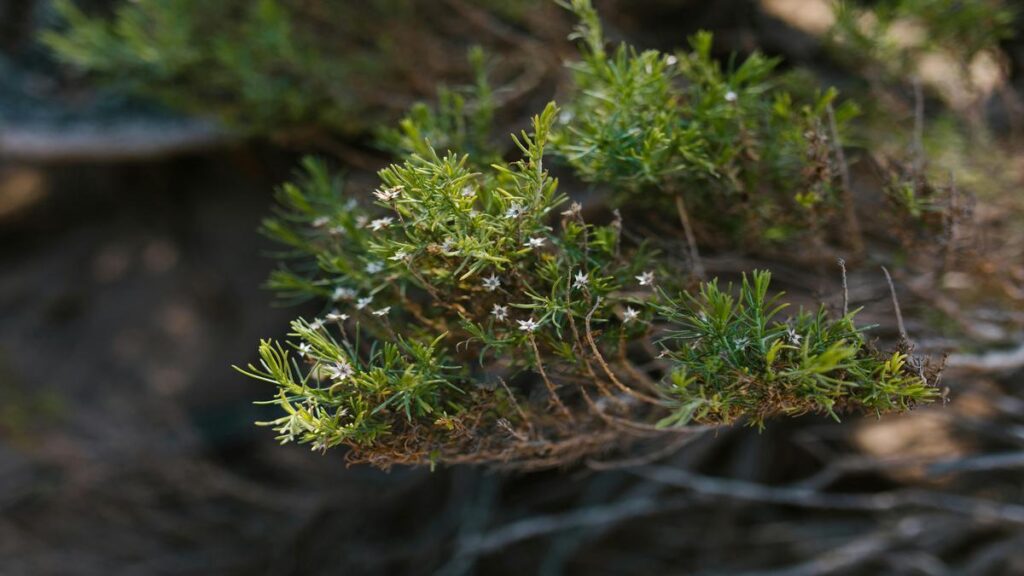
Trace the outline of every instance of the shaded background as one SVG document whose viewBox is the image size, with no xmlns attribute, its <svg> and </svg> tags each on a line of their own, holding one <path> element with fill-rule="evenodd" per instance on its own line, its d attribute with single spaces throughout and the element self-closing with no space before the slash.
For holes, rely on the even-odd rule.
<svg viewBox="0 0 1024 576">
<path fill-rule="evenodd" d="M 269 210 L 273 186 L 289 176 L 298 152 L 257 139 L 241 139 L 210 121 L 186 118 L 57 66 L 33 37 L 48 21 L 44 2 L 0 1 L 0 574 L 1024 574 L 1024 399 L 1020 353 L 1024 282 L 1019 192 L 1021 163 L 1012 133 L 997 142 L 1009 159 L 996 190 L 978 201 L 975 264 L 989 264 L 1006 274 L 1006 302 L 969 315 L 970 335 L 959 328 L 936 330 L 926 286 L 902 294 L 912 334 L 927 351 L 940 351 L 952 342 L 974 354 L 1006 349 L 1005 357 L 958 355 L 959 365 L 945 375 L 952 403 L 880 420 L 851 418 L 841 425 L 816 418 L 774 421 L 763 432 L 733 427 L 702 438 L 660 463 L 605 471 L 584 467 L 523 475 L 466 468 L 435 470 L 345 468 L 340 450 L 321 455 L 296 446 L 277 447 L 268 431 L 252 426 L 269 391 L 229 369 L 252 360 L 259 338 L 279 337 L 301 309 L 277 307 L 260 286 L 273 265 L 256 227 Z M 802 18 L 814 3 L 646 1 L 601 3 L 613 35 L 646 47 L 673 48 L 699 27 L 715 30 L 722 54 L 758 47 L 816 71 L 830 83 L 857 85 L 830 60 Z M 557 61 L 572 54 L 563 38 L 572 24 L 556 10 L 546 9 L 512 28 L 550 44 L 554 62 L 504 118 L 513 127 L 566 81 Z M 367 131 L 354 131 L 335 160 L 350 173 L 350 190 L 372 189 L 372 168 L 387 162 Z M 851 295 L 885 338 L 895 334 L 883 278 L 854 273 Z M 835 275 L 773 265 L 782 283 L 835 304 Z M 1016 118 L 1013 107 L 994 98 L 980 109 L 998 134 Z M 1003 88 L 1016 93 L 1019 47 L 1010 40 L 1003 45 L 1010 67 Z M 708 267 L 728 270 L 731 255 L 711 255 Z"/>
</svg>

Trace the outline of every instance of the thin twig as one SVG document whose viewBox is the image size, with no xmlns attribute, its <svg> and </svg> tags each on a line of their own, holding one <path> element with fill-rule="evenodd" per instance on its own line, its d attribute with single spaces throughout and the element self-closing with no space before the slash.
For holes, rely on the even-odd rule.
<svg viewBox="0 0 1024 576">
<path fill-rule="evenodd" d="M 558 396 L 557 392 L 553 384 L 548 377 L 544 368 L 541 356 L 535 338 L 531 335 L 529 339 L 532 348 L 534 352 L 538 370 L 551 396 L 553 401 L 569 422 L 573 422 L 574 419 L 571 413 Z"/>
<path fill-rule="evenodd" d="M 924 167 L 924 148 L 923 144 L 924 126 L 924 101 L 922 88 L 920 79 L 915 77 L 913 80 L 914 102 L 915 102 L 914 108 L 915 114 L 914 121 L 913 144 L 914 154 L 913 165 L 915 180 L 915 192 L 918 185 L 921 173 Z"/>
<path fill-rule="evenodd" d="M 534 436 L 534 431 L 533 424 L 519 404 L 511 390 L 503 378 L 498 378 L 499 382 L 509 396 L 510 401 L 517 412 L 528 428 L 530 438 Z"/>
<path fill-rule="evenodd" d="M 861 493 L 826 493 L 804 488 L 771 486 L 739 480 L 698 475 L 685 470 L 663 466 L 649 466 L 630 470 L 634 474 L 663 484 L 692 490 L 703 495 L 727 498 L 734 500 L 771 503 L 809 509 L 889 512 L 903 508 L 920 508 L 962 515 L 981 521 L 994 521 L 1017 525 L 1024 525 L 1024 506 L 1015 504 L 952 494 L 920 490 L 904 490 L 869 494 Z"/>
<path fill-rule="evenodd" d="M 882 269 L 886 277 L 889 286 L 897 322 L 897 326 L 901 337 L 903 341 L 909 343 L 909 339 L 905 327 L 894 284 L 890 274 L 886 267 L 882 265 Z"/>
<path fill-rule="evenodd" d="M 942 269 L 943 273 L 949 272 L 953 266 L 956 253 L 958 214 L 958 190 L 954 173 L 950 171 L 949 177 L 950 195 L 946 235 L 946 243 L 944 249 L 943 267 Z"/>
<path fill-rule="evenodd" d="M 649 465 L 663 458 L 670 456 L 703 435 L 703 433 L 711 429 L 707 427 L 694 426 L 692 435 L 683 435 L 664 446 L 648 453 L 631 458 L 611 461 L 590 460 L 586 462 L 587 467 L 594 470 L 603 471 Z"/>
<path fill-rule="evenodd" d="M 845 231 L 845 236 L 849 242 L 849 247 L 855 254 L 860 255 L 864 252 L 863 238 L 853 196 L 849 168 L 838 130 L 833 107 L 830 101 L 826 109 L 832 141 L 832 147 L 835 153 L 841 180 L 841 192 L 844 205 Z"/>
<path fill-rule="evenodd" d="M 1008 372 L 1024 367 L 1024 342 L 1016 348 L 1004 351 L 993 351 L 978 355 L 955 353 L 948 356 L 948 366 L 983 372 Z"/>
<path fill-rule="evenodd" d="M 849 294 L 847 272 L 845 260 L 840 257 L 837 262 L 841 269 L 842 277 L 843 299 L 843 316 L 846 317 L 849 313 Z"/>
<path fill-rule="evenodd" d="M 701 259 L 699 253 L 696 240 L 681 193 L 675 194 L 675 202 L 677 210 L 687 241 L 694 274 L 701 280 L 706 279 L 705 270 Z"/>
<path fill-rule="evenodd" d="M 518 542 L 565 530 L 616 524 L 631 519 L 670 512 L 685 507 L 693 502 L 690 498 L 679 497 L 671 499 L 645 498 L 636 498 L 615 503 L 574 510 L 568 513 L 537 516 L 518 521 L 480 535 L 462 546 L 457 553 L 459 556 L 476 557 L 500 550 Z"/>
<path fill-rule="evenodd" d="M 880 533 L 873 533 L 854 539 L 843 545 L 825 552 L 805 562 L 795 565 L 761 571 L 742 572 L 737 576 L 823 576 L 845 572 L 852 568 L 871 561 L 883 554 L 921 535 L 928 525 L 923 522 L 906 522 L 900 524 L 894 529 L 886 530 Z"/>
<path fill-rule="evenodd" d="M 593 307 L 584 319 L 585 334 L 593 354 L 599 365 L 614 385 L 624 392 L 640 400 L 660 406 L 661 402 L 657 399 L 637 391 L 623 384 L 613 372 L 605 360 L 596 344 L 591 327 L 591 319 L 598 307 L 601 299 L 598 298 Z"/>
<path fill-rule="evenodd" d="M 963 458 L 954 458 L 933 462 L 927 468 L 928 474 L 942 475 L 966 472 L 975 472 L 1024 468 L 1024 451 L 992 454 L 985 454 Z"/>
</svg>

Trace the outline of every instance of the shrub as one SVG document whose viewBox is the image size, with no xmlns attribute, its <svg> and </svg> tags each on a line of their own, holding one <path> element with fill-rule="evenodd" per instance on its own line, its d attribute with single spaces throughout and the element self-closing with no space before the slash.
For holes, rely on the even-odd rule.
<svg viewBox="0 0 1024 576">
<path fill-rule="evenodd" d="M 669 260 L 623 238 L 620 219 L 600 226 L 584 221 L 579 203 L 569 204 L 543 166 L 558 109 L 552 104 L 533 120 L 533 131 L 512 138 L 523 158 L 477 170 L 469 157 L 452 152 L 439 154 L 426 142 L 381 172 L 373 208 L 343 194 L 341 183 L 319 162 L 308 160 L 302 178 L 279 189 L 281 213 L 266 222 L 265 231 L 288 247 L 286 255 L 296 263 L 273 274 L 269 285 L 288 299 L 319 298 L 333 302 L 320 318 L 295 320 L 288 343 L 265 341 L 259 346 L 261 361 L 242 372 L 277 386 L 282 417 L 269 422 L 282 442 L 302 441 L 319 450 L 346 444 L 349 460 L 377 465 L 476 462 L 532 467 L 558 465 L 647 436 L 691 432 L 696 424 L 720 425 L 742 420 L 758 425 L 775 414 L 837 413 L 854 408 L 878 413 L 907 408 L 935 397 L 929 375 L 900 352 L 885 355 L 872 349 L 850 315 L 832 320 L 824 310 L 783 318 L 777 297 L 768 297 L 770 274 L 758 271 L 745 278 L 736 297 L 712 280 L 694 293 L 685 290 L 690 278 Z"/>
</svg>

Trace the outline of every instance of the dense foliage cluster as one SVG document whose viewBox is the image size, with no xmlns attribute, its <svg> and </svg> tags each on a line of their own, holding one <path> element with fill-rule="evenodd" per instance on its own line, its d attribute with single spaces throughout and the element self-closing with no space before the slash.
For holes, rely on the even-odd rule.
<svg viewBox="0 0 1024 576">
<path fill-rule="evenodd" d="M 270 285 L 288 299 L 315 297 L 331 302 L 320 317 L 294 321 L 289 343 L 263 342 L 259 362 L 243 372 L 277 385 L 282 417 L 270 422 L 283 442 L 308 442 L 316 449 L 350 445 L 349 459 L 377 464 L 480 461 L 533 467 L 560 464 L 644 436 L 692 431 L 694 424 L 723 424 L 745 419 L 758 426 L 775 414 L 836 413 L 853 408 L 881 412 L 906 408 L 935 396 L 927 375 L 901 352 L 882 354 L 872 349 L 850 315 L 834 320 L 823 310 L 786 317 L 777 296 L 769 297 L 769 273 L 757 271 L 745 279 L 736 297 L 712 280 L 694 293 L 687 290 L 691 277 L 667 259 L 623 238 L 623 220 L 597 225 L 585 221 L 579 203 L 569 203 L 545 168 L 545 154 L 560 114 L 552 104 L 533 120 L 533 131 L 512 138 L 523 158 L 486 166 L 456 152 L 438 153 L 426 139 L 413 146 L 410 137 L 453 119 L 450 111 L 417 111 L 397 134 L 405 157 L 382 171 L 373 207 L 344 196 L 341 183 L 319 162 L 307 161 L 303 178 L 280 189 L 281 214 L 265 223 L 266 232 L 288 246 L 294 263 L 273 275 Z"/>
<path fill-rule="evenodd" d="M 798 239 L 830 226 L 843 207 L 839 134 L 856 109 L 850 104 L 835 106 L 836 92 L 786 88 L 792 80 L 776 71 L 777 61 L 759 54 L 725 65 L 712 58 L 710 33 L 695 34 L 688 51 L 668 54 L 622 46 L 608 51 L 597 14 L 587 0 L 563 3 L 581 20 L 576 30 L 583 57 L 571 65 L 574 85 L 562 108 L 550 103 L 527 130 L 513 136 L 513 161 L 491 140 L 497 99 L 486 77 L 483 52 L 470 51 L 474 83 L 468 90 L 442 89 L 435 108 L 416 104 L 396 128 L 381 132 L 381 142 L 397 159 L 381 172 L 371 200 L 349 192 L 323 161 L 307 160 L 298 179 L 279 188 L 279 210 L 263 230 L 285 247 L 268 285 L 287 301 L 326 301 L 318 317 L 296 319 L 286 342 L 262 341 L 258 361 L 241 372 L 276 386 L 279 417 L 268 422 L 282 442 L 303 442 L 319 450 L 348 445 L 350 459 L 377 465 L 482 462 L 532 467 L 558 465 L 644 437 L 690 433 L 700 426 L 746 422 L 758 426 L 777 414 L 901 411 L 934 397 L 933 375 L 903 350 L 884 354 L 872 347 L 850 313 L 837 318 L 822 310 L 787 313 L 766 272 L 750 271 L 736 288 L 705 280 L 699 270 L 655 249 L 631 227 L 630 208 L 643 207 L 686 217 L 684 198 L 699 228 L 701 242 L 743 247 Z M 338 131 L 360 124 L 364 88 L 377 90 L 391 80 L 363 74 L 387 51 L 336 57 L 359 39 L 362 13 L 343 34 L 306 34 L 323 25 L 322 14 L 346 14 L 344 3 L 142 1 L 124 5 L 111 22 L 85 15 L 67 2 L 58 4 L 71 27 L 48 40 L 60 53 L 90 71 L 126 73 L 155 94 L 262 132 L 324 127 Z M 561 161 L 576 179 L 608 192 L 604 197 L 626 214 L 600 215 L 563 194 L 548 168 Z M 407 14 L 386 1 L 359 8 Z"/>
<path fill-rule="evenodd" d="M 714 220 L 714 236 L 721 238 L 724 233 L 757 238 L 758 242 L 789 239 L 825 222 L 838 205 L 836 166 L 830 134 L 857 112 L 850 102 L 831 110 L 836 94 L 832 89 L 803 99 L 785 89 L 786 78 L 774 72 L 779 60 L 755 53 L 739 64 L 726 67 L 712 57 L 712 34 L 703 31 L 690 38 L 691 51 L 669 55 L 652 50 L 640 52 L 627 44 L 607 52 L 599 18 L 588 1 L 576 0 L 565 4 L 581 19 L 574 36 L 581 41 L 582 60 L 572 66 L 576 91 L 565 116 L 566 127 L 558 143 L 558 151 L 584 180 L 612 187 L 617 204 L 671 205 L 673 197 L 684 196 L 697 220 Z M 814 92 L 813 87 L 805 87 L 804 94 Z"/>
</svg>

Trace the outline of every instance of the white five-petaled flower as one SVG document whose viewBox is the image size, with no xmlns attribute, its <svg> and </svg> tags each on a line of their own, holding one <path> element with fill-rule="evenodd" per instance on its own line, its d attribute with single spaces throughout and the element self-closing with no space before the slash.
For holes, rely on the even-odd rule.
<svg viewBox="0 0 1024 576">
<path fill-rule="evenodd" d="M 653 285 L 654 281 L 654 271 L 646 271 L 635 277 L 638 282 L 640 286 L 646 286 Z"/>
<path fill-rule="evenodd" d="M 637 319 L 640 313 L 636 310 L 631 307 L 627 307 L 623 314 L 623 324 L 627 324 Z"/>
<path fill-rule="evenodd" d="M 312 347 L 309 343 L 303 342 L 298 347 L 298 353 L 300 357 L 305 357 L 312 351 Z"/>
<path fill-rule="evenodd" d="M 586 287 L 589 283 L 589 279 L 588 275 L 582 271 L 579 271 L 575 274 L 573 284 L 573 288 L 577 289 L 581 289 Z"/>
<path fill-rule="evenodd" d="M 319 318 L 315 318 L 309 325 L 310 330 L 318 330 L 322 328 L 324 324 L 323 320 Z"/>
<path fill-rule="evenodd" d="M 325 316 L 328 321 L 338 322 L 339 321 L 344 321 L 348 319 L 349 315 L 342 313 L 341 314 L 339 310 L 335 309 L 329 313 Z"/>
<path fill-rule="evenodd" d="M 376 190 L 374 193 L 377 199 L 383 202 L 389 202 L 397 198 L 400 194 L 403 188 L 400 186 L 396 186 L 389 188 Z"/>
<path fill-rule="evenodd" d="M 506 319 L 508 314 L 508 307 L 502 305 L 494 304 L 491 313 L 497 320 L 502 321 Z"/>
<path fill-rule="evenodd" d="M 367 296 L 369 297 L 359 298 L 355 306 L 357 310 L 361 310 L 367 307 L 373 300 L 372 296 Z"/>
<path fill-rule="evenodd" d="M 535 248 L 542 247 L 545 243 L 545 238 L 541 237 L 534 237 L 528 239 L 524 246 L 530 248 Z"/>
<path fill-rule="evenodd" d="M 492 292 L 501 286 L 501 281 L 496 275 L 492 273 L 490 277 L 483 279 L 483 286 L 487 291 Z"/>
<path fill-rule="evenodd" d="M 667 55 L 665 59 L 665 63 L 669 66 L 673 66 L 677 64 L 678 62 L 678 58 L 674 55 L 669 54 L 671 55 Z"/>
<path fill-rule="evenodd" d="M 523 207 L 518 203 L 514 203 L 506 209 L 505 218 L 517 218 L 522 215 L 523 211 Z"/>
<path fill-rule="evenodd" d="M 327 372 L 330 379 L 334 380 L 343 381 L 354 374 L 354 368 L 347 362 L 343 360 L 327 367 Z"/>
<path fill-rule="evenodd" d="M 411 259 L 411 255 L 407 251 L 403 250 L 398 250 L 393 256 L 389 257 L 389 260 L 394 261 L 403 261 Z"/>
<path fill-rule="evenodd" d="M 392 217 L 383 217 L 374 220 L 370 222 L 369 227 L 374 231 L 378 231 L 391 225 L 394 220 Z"/>
<path fill-rule="evenodd" d="M 365 267 L 365 271 L 370 274 L 375 274 L 383 270 L 384 266 L 381 262 L 368 262 Z"/>
<path fill-rule="evenodd" d="M 787 331 L 787 338 L 791 344 L 796 345 L 800 345 L 801 339 L 802 341 L 802 336 L 796 332 L 794 328 L 790 327 Z"/>
<path fill-rule="evenodd" d="M 390 306 L 386 306 L 382 308 L 372 312 L 373 315 L 379 317 L 386 316 L 389 312 L 391 308 Z"/>
<path fill-rule="evenodd" d="M 356 293 L 353 289 L 344 287 L 336 287 L 332 294 L 332 298 L 334 301 L 347 300 L 355 299 Z"/>
<path fill-rule="evenodd" d="M 529 333 L 533 332 L 539 327 L 539 323 L 534 320 L 532 317 L 527 320 L 521 320 L 517 321 L 519 325 L 519 330 Z"/>
<path fill-rule="evenodd" d="M 738 98 L 737 94 L 733 91 L 729 89 L 724 96 L 724 99 L 728 102 L 735 102 Z"/>
<path fill-rule="evenodd" d="M 326 216 L 319 216 L 312 221 L 312 226 L 317 228 L 322 227 L 328 224 L 331 220 Z"/>
</svg>

